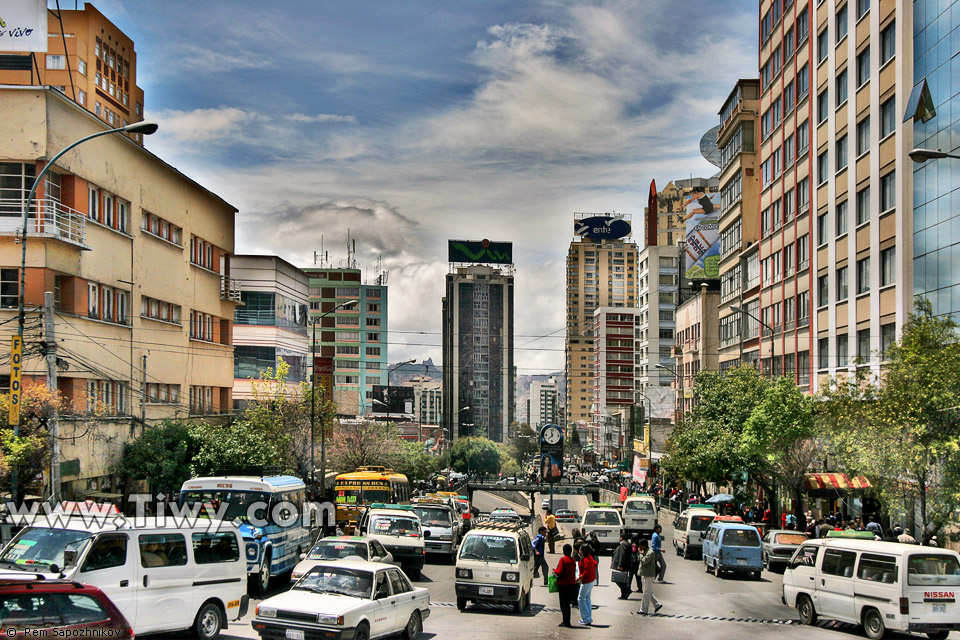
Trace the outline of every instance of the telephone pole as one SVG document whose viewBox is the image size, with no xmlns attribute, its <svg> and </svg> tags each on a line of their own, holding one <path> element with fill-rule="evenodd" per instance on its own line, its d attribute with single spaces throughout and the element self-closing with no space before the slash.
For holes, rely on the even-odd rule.
<svg viewBox="0 0 960 640">
<path fill-rule="evenodd" d="M 45 355 L 47 374 L 46 384 L 54 395 L 54 402 L 52 415 L 47 423 L 50 441 L 51 452 L 50 469 L 51 500 L 54 505 L 59 505 L 61 501 L 61 471 L 60 466 L 58 408 L 59 398 L 57 374 L 57 362 L 56 351 L 54 302 L 53 293 L 48 291 L 44 293 L 44 321 Z"/>
</svg>

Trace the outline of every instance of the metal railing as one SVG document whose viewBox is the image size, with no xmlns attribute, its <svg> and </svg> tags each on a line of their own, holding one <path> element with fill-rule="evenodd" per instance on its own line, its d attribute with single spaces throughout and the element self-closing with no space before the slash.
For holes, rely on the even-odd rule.
<svg viewBox="0 0 960 640">
<path fill-rule="evenodd" d="M 229 276 L 221 275 L 221 299 L 228 300 L 235 302 L 241 302 L 241 295 L 240 288 L 236 280 Z"/>
<path fill-rule="evenodd" d="M 47 237 L 54 238 L 80 246 L 85 247 L 85 231 L 86 215 L 51 199 L 34 200 L 28 217 L 27 232 L 28 236 Z M 22 231 L 22 215 L 24 203 L 21 199 L 0 199 L 0 235 L 19 235 Z"/>
</svg>

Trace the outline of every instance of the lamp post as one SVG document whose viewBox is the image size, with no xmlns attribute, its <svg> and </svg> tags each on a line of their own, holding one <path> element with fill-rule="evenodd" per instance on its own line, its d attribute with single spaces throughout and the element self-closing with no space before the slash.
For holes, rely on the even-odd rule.
<svg viewBox="0 0 960 640">
<path fill-rule="evenodd" d="M 770 355 L 771 359 L 770 370 L 772 377 L 773 371 L 774 347 L 774 331 L 772 327 L 758 318 L 753 314 L 738 306 L 732 305 L 729 308 L 733 311 L 744 315 L 755 320 L 763 327 L 770 331 L 771 338 L 770 347 Z"/>
<path fill-rule="evenodd" d="M 387 421 L 389 422 L 391 417 L 390 394 L 390 390 L 391 386 L 390 381 L 390 376 L 394 370 L 402 366 L 415 363 L 416 359 L 414 358 L 397 364 L 388 369 L 387 382 L 387 386 L 385 395 L 385 399 L 387 408 Z"/>
<path fill-rule="evenodd" d="M 960 155 L 944 152 L 938 149 L 936 150 L 919 148 L 915 148 L 908 153 L 909 157 L 916 163 L 923 163 L 928 160 L 949 158 L 954 159 L 960 159 Z"/>
<path fill-rule="evenodd" d="M 59 159 L 70 150 L 94 138 L 115 133 L 138 133 L 149 136 L 158 130 L 158 124 L 151 121 L 142 121 L 127 126 L 100 131 L 84 137 L 68 145 L 47 162 L 35 178 L 24 203 L 22 221 L 20 284 L 18 299 L 18 335 L 21 345 L 25 323 L 25 280 L 27 252 L 27 240 L 30 209 L 39 184 Z M 58 504 L 60 495 L 60 483 L 59 456 L 57 440 L 59 436 L 57 429 L 51 428 L 50 435 L 52 455 L 51 460 L 51 485 L 53 498 Z M 15 466 L 11 474 L 11 499 L 15 501 L 17 494 L 18 474 Z M 19 422 L 14 426 L 14 437 L 19 437 Z M 56 416 L 54 416 L 51 423 L 56 424 Z"/>
<path fill-rule="evenodd" d="M 311 427 L 310 436 L 311 462 L 311 486 L 315 489 L 316 484 L 315 447 L 314 442 L 316 415 L 316 386 L 317 382 L 316 361 L 316 327 L 319 320 L 340 309 L 349 307 L 357 304 L 358 300 L 354 299 L 339 304 L 327 311 L 313 318 L 312 325 L 311 358 L 311 369 L 312 373 L 311 386 L 311 416 L 310 423 Z M 326 447 L 325 428 L 321 432 L 321 495 L 325 496 Z"/>
</svg>

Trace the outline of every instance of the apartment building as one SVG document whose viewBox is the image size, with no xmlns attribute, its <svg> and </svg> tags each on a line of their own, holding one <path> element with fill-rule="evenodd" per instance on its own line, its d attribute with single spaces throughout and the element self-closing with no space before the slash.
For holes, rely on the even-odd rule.
<svg viewBox="0 0 960 640">
<path fill-rule="evenodd" d="M 313 341 L 313 321 L 317 322 L 315 351 L 317 355 L 334 359 L 334 386 L 333 399 L 339 414 L 358 416 L 371 413 L 374 385 L 387 385 L 388 345 L 388 290 L 385 271 L 378 273 L 373 284 L 364 284 L 361 271 L 350 256 L 346 267 L 311 267 L 302 269 L 309 275 L 309 339 Z M 337 309 L 338 305 L 355 299 L 356 304 Z"/>
<path fill-rule="evenodd" d="M 233 326 L 234 364 L 233 400 L 235 408 L 242 409 L 253 396 L 253 382 L 268 370 L 277 371 L 281 361 L 289 367 L 286 377 L 287 386 L 293 391 L 304 381 L 309 381 L 310 347 L 308 335 L 309 275 L 278 256 L 264 255 L 235 255 L 231 261 L 232 273 L 239 290 L 241 306 L 236 307 Z"/>
<path fill-rule="evenodd" d="M 566 391 L 564 415 L 567 424 L 572 426 L 578 423 L 588 425 L 593 423 L 594 379 L 594 312 L 601 307 L 635 308 L 637 304 L 637 245 L 628 239 L 629 225 L 624 236 L 612 239 L 580 235 L 569 245 L 566 263 L 566 312 L 565 369 Z M 609 214 L 576 214 L 575 221 L 591 219 L 613 219 Z"/>
<path fill-rule="evenodd" d="M 6 57 L 0 64 L 0 85 L 48 86 L 59 91 L 76 103 L 93 114 L 111 128 L 120 127 L 143 120 L 144 96 L 142 89 L 137 84 L 137 57 L 133 41 L 91 4 L 85 3 L 80 10 L 63 9 L 48 15 L 48 43 L 46 53 L 24 54 Z M 134 133 L 128 136 L 142 144 L 142 135 Z"/>
<path fill-rule="evenodd" d="M 675 244 L 663 246 L 649 246 L 640 251 L 639 257 L 637 335 L 637 351 L 635 358 L 638 379 L 637 388 L 649 395 L 653 394 L 652 388 L 666 388 L 672 386 L 672 376 L 667 370 L 657 367 L 658 363 L 673 366 L 671 350 L 675 342 L 676 324 L 676 310 L 679 302 L 680 248 Z"/>
<path fill-rule="evenodd" d="M 637 403 L 637 369 L 634 362 L 638 351 L 635 329 L 641 313 L 639 309 L 619 307 L 600 307 L 594 313 L 594 363 L 593 436 L 594 451 L 608 452 L 612 459 L 619 460 L 623 454 L 626 434 L 623 428 L 623 420 L 615 417 L 625 415 L 621 412 Z"/>
<path fill-rule="evenodd" d="M 704 284 L 700 292 L 682 303 L 677 310 L 677 338 L 674 350 L 675 364 L 673 370 L 678 388 L 677 403 L 678 415 L 682 415 L 691 410 L 695 403 L 694 385 L 696 375 L 701 371 L 717 371 L 719 363 L 719 353 L 717 347 L 717 340 L 719 325 L 718 312 L 720 297 L 719 292 L 709 291 Z"/>
<path fill-rule="evenodd" d="M 54 294 L 59 390 L 71 408 L 60 422 L 62 475 L 65 498 L 82 498 L 92 492 L 118 494 L 122 489 L 111 471 L 125 443 L 158 419 L 219 414 L 232 411 L 233 355 L 231 328 L 239 293 L 231 277 L 235 208 L 126 137 L 111 134 L 63 155 L 40 186 L 29 214 L 24 299 L 28 315 L 24 369 L 24 385 L 46 383 L 46 366 L 39 354 L 39 312 L 46 290 Z M 109 126 L 60 92 L 38 87 L 0 87 L 0 137 L 6 142 L 0 150 L 0 290 L 0 314 L 7 336 L 15 332 L 22 248 L 17 237 L 27 193 L 45 161 L 75 140 L 105 129 Z"/>
<path fill-rule="evenodd" d="M 719 177 L 721 209 L 719 236 L 721 248 L 720 274 L 719 341 L 717 348 L 719 369 L 723 371 L 729 368 L 758 361 L 760 350 L 759 303 L 760 277 L 759 273 L 758 232 L 760 179 L 759 170 L 759 107 L 760 85 L 757 79 L 739 80 L 719 112 L 721 122 L 718 137 L 722 169 Z"/>
<path fill-rule="evenodd" d="M 443 413 L 442 392 L 442 382 L 429 376 L 419 375 L 403 383 L 404 386 L 411 386 L 414 390 L 414 418 L 420 425 L 441 425 Z"/>
<path fill-rule="evenodd" d="M 559 424 L 558 419 L 559 386 L 555 378 L 551 377 L 546 381 L 535 380 L 531 382 L 528 401 L 528 417 L 527 424 L 536 431 L 545 424 Z"/>
</svg>

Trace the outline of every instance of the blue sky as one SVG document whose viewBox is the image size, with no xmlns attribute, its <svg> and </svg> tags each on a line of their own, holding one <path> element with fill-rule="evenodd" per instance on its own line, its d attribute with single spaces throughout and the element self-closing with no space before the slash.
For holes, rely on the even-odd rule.
<svg viewBox="0 0 960 640">
<path fill-rule="evenodd" d="M 237 253 L 274 253 L 305 267 L 322 243 L 334 259 L 342 259 L 348 231 L 356 240 L 361 267 L 372 270 L 379 255 L 390 274 L 391 361 L 441 355 L 439 335 L 447 238 L 512 240 L 516 265 L 517 336 L 541 336 L 564 327 L 564 261 L 575 211 L 632 213 L 638 238 L 649 183 L 716 173 L 698 152 L 699 137 L 718 122 L 717 112 L 738 78 L 757 77 L 756 2 L 660 1 L 527 2 L 521 1 L 260 1 L 102 0 L 94 5 L 135 41 L 139 85 L 145 90 L 146 116 L 159 122 L 161 130 L 145 146 L 237 207 Z M 519 373 L 541 373 L 563 369 L 562 331 L 516 352 Z"/>
</svg>

